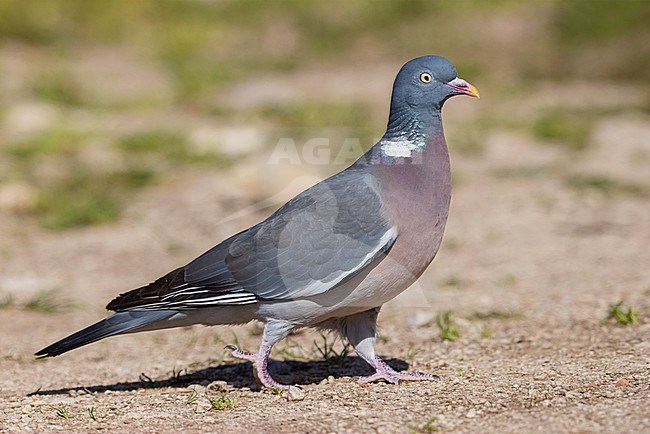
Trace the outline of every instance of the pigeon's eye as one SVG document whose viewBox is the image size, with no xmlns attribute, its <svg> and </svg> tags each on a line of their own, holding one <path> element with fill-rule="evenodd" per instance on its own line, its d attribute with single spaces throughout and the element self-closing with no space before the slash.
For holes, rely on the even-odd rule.
<svg viewBox="0 0 650 434">
<path fill-rule="evenodd" d="M 421 73 L 419 78 L 421 82 L 426 83 L 430 83 L 432 79 L 432 75 L 426 72 L 422 72 L 424 73 Z"/>
</svg>

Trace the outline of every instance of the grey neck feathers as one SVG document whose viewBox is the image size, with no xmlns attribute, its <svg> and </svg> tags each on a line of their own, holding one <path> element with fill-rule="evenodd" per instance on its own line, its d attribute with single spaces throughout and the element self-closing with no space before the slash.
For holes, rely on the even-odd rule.
<svg viewBox="0 0 650 434">
<path fill-rule="evenodd" d="M 415 155 L 424 151 L 430 141 L 429 139 L 442 134 L 442 126 L 440 110 L 436 108 L 424 111 L 420 110 L 416 110 L 406 104 L 399 108 L 392 107 L 386 132 L 378 144 L 379 153 L 382 158 L 394 159 L 402 157 L 405 158 L 413 158 Z"/>
<path fill-rule="evenodd" d="M 401 109 L 393 109 L 390 114 L 387 129 L 382 139 L 389 140 L 401 139 L 405 138 L 414 142 L 423 141 L 425 138 L 425 134 L 420 117 L 412 108 L 407 106 Z"/>
</svg>

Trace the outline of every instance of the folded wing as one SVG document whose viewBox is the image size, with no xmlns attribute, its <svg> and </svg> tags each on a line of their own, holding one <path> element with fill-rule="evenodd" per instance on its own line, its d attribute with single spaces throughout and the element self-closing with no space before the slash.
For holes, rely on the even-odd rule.
<svg viewBox="0 0 650 434">
<path fill-rule="evenodd" d="M 340 173 L 303 192 L 261 223 L 226 240 L 188 264 L 147 286 L 122 295 L 108 305 L 111 310 L 134 309 L 159 309 L 164 308 L 183 309 L 223 305 L 255 303 L 260 300 L 281 300 L 313 296 L 327 291 L 353 277 L 370 264 L 381 259 L 390 248 L 397 237 L 397 231 L 383 207 L 374 178 L 370 174 L 349 170 Z"/>
</svg>

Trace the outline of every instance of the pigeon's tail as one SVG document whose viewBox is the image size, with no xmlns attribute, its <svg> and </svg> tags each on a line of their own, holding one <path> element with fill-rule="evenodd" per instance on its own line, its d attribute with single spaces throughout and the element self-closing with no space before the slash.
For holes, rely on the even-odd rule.
<svg viewBox="0 0 650 434">
<path fill-rule="evenodd" d="M 71 350 L 100 340 L 104 338 L 120 334 L 137 331 L 155 322 L 166 319 L 174 315 L 179 312 L 173 310 L 155 310 L 151 311 L 125 311 L 116 313 L 49 346 L 36 353 L 35 356 L 40 358 L 57 356 Z"/>
</svg>

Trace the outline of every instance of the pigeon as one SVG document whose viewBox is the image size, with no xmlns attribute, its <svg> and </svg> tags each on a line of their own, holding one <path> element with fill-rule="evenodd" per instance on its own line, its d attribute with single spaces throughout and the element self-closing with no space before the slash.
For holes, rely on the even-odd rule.
<svg viewBox="0 0 650 434">
<path fill-rule="evenodd" d="M 441 110 L 446 100 L 455 95 L 479 96 L 478 89 L 459 77 L 453 64 L 444 57 L 430 55 L 412 59 L 401 67 L 394 82 L 387 130 L 379 141 L 349 167 L 300 193 L 263 221 L 226 239 L 194 260 L 147 285 L 119 295 L 106 306 L 114 314 L 37 352 L 36 357 L 52 357 L 114 335 L 201 324 L 210 325 L 244 324 L 257 319 L 265 324 L 258 352 L 250 353 L 228 345 L 234 357 L 252 361 L 254 377 L 265 387 L 286 389 L 290 386 L 275 381 L 267 370 L 272 346 L 298 328 L 311 327 L 338 332 L 374 370 L 374 374 L 358 378 L 361 384 L 381 380 L 395 384 L 403 380 L 432 380 L 436 375 L 395 370 L 382 360 L 375 351 L 377 320 L 381 307 L 413 284 L 433 260 L 441 244 L 451 199 L 451 176 L 449 155 L 442 128 Z"/>
</svg>

